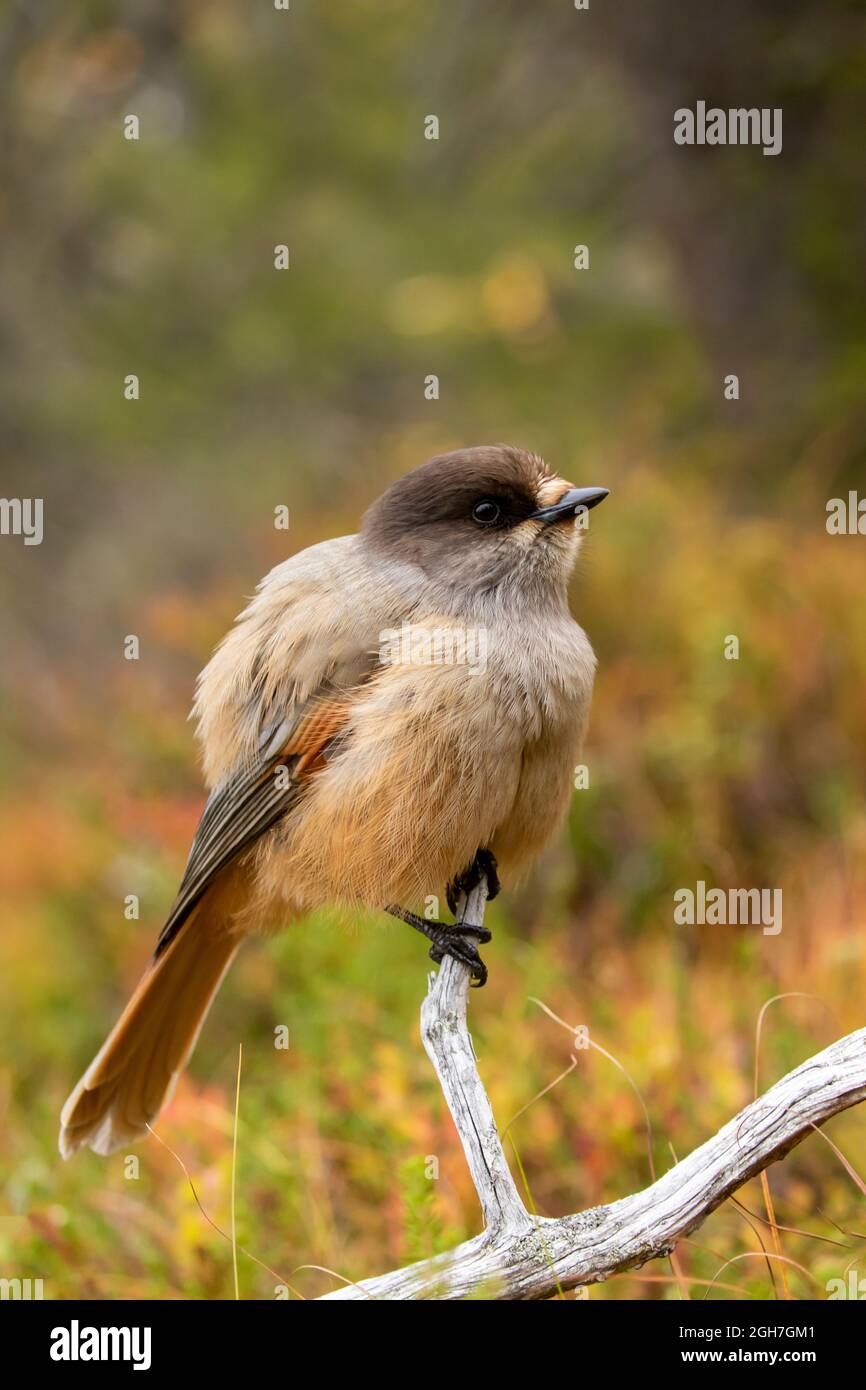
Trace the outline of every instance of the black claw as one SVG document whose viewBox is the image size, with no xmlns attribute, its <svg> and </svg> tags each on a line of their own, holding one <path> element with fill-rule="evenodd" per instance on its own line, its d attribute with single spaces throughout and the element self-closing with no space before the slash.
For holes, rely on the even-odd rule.
<svg viewBox="0 0 866 1390">
<path fill-rule="evenodd" d="M 478 953 L 475 939 L 482 944 L 490 941 L 492 936 L 490 930 L 482 926 L 476 927 L 462 923 L 451 925 L 434 920 L 430 921 L 395 905 L 388 905 L 385 910 L 415 928 L 433 942 L 428 953 L 437 964 L 447 955 L 465 964 L 472 971 L 471 984 L 475 987 L 481 987 L 487 982 L 488 970 Z"/>
<path fill-rule="evenodd" d="M 446 924 L 434 921 L 430 923 L 431 927 L 441 929 L 441 933 L 448 938 L 477 938 L 479 944 L 487 944 L 492 938 L 492 932 L 484 926 L 475 926 L 465 923 Z M 440 934 L 437 930 L 436 937 L 437 942 Z M 435 938 L 431 934 L 431 940 Z"/>
<path fill-rule="evenodd" d="M 497 871 L 497 860 L 489 849 L 479 848 L 472 863 L 458 875 L 447 887 L 446 894 L 449 907 L 455 915 L 461 893 L 469 894 L 480 882 L 483 875 L 486 879 L 488 901 L 492 900 L 498 895 L 501 887 Z"/>
<path fill-rule="evenodd" d="M 483 987 L 488 980 L 488 970 L 473 942 L 467 939 L 470 929 L 457 926 L 443 928 L 430 948 L 429 957 L 438 964 L 447 955 L 467 966 L 471 972 L 470 986 L 478 988 Z M 486 939 L 490 940 L 490 933 L 486 932 Z"/>
</svg>

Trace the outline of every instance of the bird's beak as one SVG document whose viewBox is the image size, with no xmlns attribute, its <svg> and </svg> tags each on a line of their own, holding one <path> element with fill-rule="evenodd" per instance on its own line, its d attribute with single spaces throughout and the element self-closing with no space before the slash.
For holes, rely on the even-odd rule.
<svg viewBox="0 0 866 1390">
<path fill-rule="evenodd" d="M 555 505 L 543 507 L 530 514 L 530 519 L 536 519 L 548 524 L 561 520 L 573 518 L 579 509 L 588 510 L 602 502 L 609 494 L 609 489 L 598 487 L 570 488 Z"/>
</svg>

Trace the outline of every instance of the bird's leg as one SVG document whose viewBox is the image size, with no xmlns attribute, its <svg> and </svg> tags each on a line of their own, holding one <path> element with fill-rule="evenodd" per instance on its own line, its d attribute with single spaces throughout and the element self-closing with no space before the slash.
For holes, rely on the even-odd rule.
<svg viewBox="0 0 866 1390">
<path fill-rule="evenodd" d="M 497 871 L 497 860 L 488 848 L 479 848 L 474 859 L 447 887 L 446 894 L 448 904 L 452 912 L 456 914 L 458 901 L 461 893 L 468 894 L 479 885 L 483 876 L 486 880 L 488 901 L 492 901 L 498 894 L 501 887 Z"/>
<path fill-rule="evenodd" d="M 486 983 L 488 972 L 471 937 L 476 938 L 483 944 L 491 940 L 491 933 L 488 928 L 459 923 L 451 925 L 435 920 L 428 920 L 396 905 L 386 905 L 385 910 L 422 933 L 432 944 L 428 955 L 438 964 L 446 954 L 465 964 L 472 971 L 471 982 L 474 987 L 481 987 Z"/>
</svg>

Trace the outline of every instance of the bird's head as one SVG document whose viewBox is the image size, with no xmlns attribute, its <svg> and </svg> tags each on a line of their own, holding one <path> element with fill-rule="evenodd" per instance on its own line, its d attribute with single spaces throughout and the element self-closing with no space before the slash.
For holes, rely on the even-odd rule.
<svg viewBox="0 0 866 1390">
<path fill-rule="evenodd" d="M 541 457 L 507 445 L 471 447 L 433 458 L 396 481 L 368 510 L 362 526 L 362 538 L 377 552 L 419 566 L 432 579 L 475 592 L 502 587 L 542 595 L 552 589 L 564 590 L 584 533 L 588 511 L 609 495 L 604 487 L 577 487 L 551 470 Z"/>
</svg>

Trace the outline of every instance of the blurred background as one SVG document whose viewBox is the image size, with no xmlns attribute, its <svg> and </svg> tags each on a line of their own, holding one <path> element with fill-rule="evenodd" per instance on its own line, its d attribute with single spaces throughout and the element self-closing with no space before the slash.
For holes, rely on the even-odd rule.
<svg viewBox="0 0 866 1390">
<path fill-rule="evenodd" d="M 19 2 L 6 8 L 0 39 L 0 226 L 5 254 L 0 318 L 3 496 L 44 497 L 44 543 L 0 538 L 2 709 L 0 716 L 0 1276 L 43 1278 L 46 1298 L 230 1298 L 229 1187 L 237 1048 L 242 1041 L 237 1234 L 242 1297 L 271 1299 L 278 1281 L 309 1298 L 346 1279 L 377 1273 L 476 1233 L 480 1215 L 451 1123 L 419 1042 L 417 1020 L 427 964 L 422 944 L 398 923 L 321 913 L 275 941 L 245 948 L 223 989 L 171 1108 L 133 1177 L 124 1156 L 57 1158 L 59 1107 L 135 983 L 173 896 L 203 799 L 188 711 L 195 675 L 261 575 L 290 552 L 355 528 L 362 510 L 395 476 L 442 449 L 503 440 L 541 452 L 568 478 L 613 489 L 585 544 L 572 604 L 600 656 L 584 790 L 576 791 L 569 825 L 531 882 L 494 904 L 489 986 L 471 999 L 471 1028 L 500 1127 L 507 1129 L 537 1210 L 552 1216 L 623 1196 L 650 1181 L 642 1106 L 621 1070 L 592 1050 L 544 1098 L 528 1102 L 571 1065 L 573 1038 L 530 1001 L 539 999 L 617 1058 L 645 1100 L 657 1172 L 706 1138 L 753 1096 L 757 1016 L 770 998 L 760 1049 L 760 1087 L 865 1020 L 866 540 L 826 534 L 826 502 L 864 484 L 864 19 L 861 5 L 784 0 L 598 5 L 427 0 L 293 0 L 288 12 L 226 0 Z M 863 1195 L 818 1133 L 769 1174 L 787 1266 L 762 1258 L 773 1242 L 760 1182 L 752 1182 L 667 1259 L 592 1289 L 589 1298 L 779 1298 L 816 1297 L 851 1264 L 866 1275 Z M 783 107 L 783 150 L 676 147 L 672 111 L 701 99 L 718 106 Z M 673 925 L 673 892 L 703 879 L 709 886 L 782 888 L 784 929 Z M 863 1112 L 835 1118 L 826 1131 L 859 1174 L 866 1174 Z M 122 138 L 127 114 L 140 117 L 139 141 Z M 275 245 L 289 246 L 290 270 L 274 270 Z M 123 659 L 126 635 L 140 637 L 140 660 Z M 123 398 L 128 374 L 140 377 L 140 400 Z M 575 245 L 589 246 L 589 269 L 573 268 Z M 273 527 L 277 506 L 290 508 L 289 533 Z M 125 919 L 126 895 L 139 895 L 140 920 Z M 727 374 L 739 375 L 739 400 L 724 399 Z M 439 141 L 423 138 L 428 115 L 440 118 Z M 739 637 L 739 661 L 723 658 L 727 636 Z"/>
</svg>

